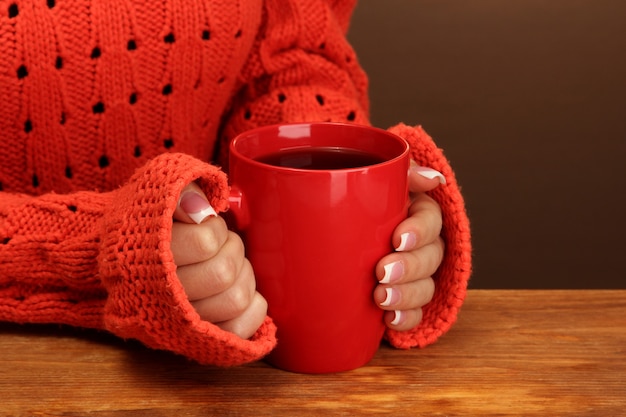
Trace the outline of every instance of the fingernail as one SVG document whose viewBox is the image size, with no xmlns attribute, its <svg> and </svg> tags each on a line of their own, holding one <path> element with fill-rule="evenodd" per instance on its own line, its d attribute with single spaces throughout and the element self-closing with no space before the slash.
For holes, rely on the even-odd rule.
<svg viewBox="0 0 626 417">
<path fill-rule="evenodd" d="M 404 251 L 410 249 L 411 249 L 415 246 L 416 242 L 416 237 L 414 233 L 408 232 L 404 232 L 406 233 L 401 234 L 401 240 L 400 245 L 394 250 L 399 251 Z"/>
<path fill-rule="evenodd" d="M 386 288 L 386 296 L 385 300 L 381 303 L 380 302 L 380 306 L 389 306 L 396 303 L 398 301 L 399 297 L 398 291 L 393 288 Z"/>
<path fill-rule="evenodd" d="M 395 310 L 394 313 L 394 319 L 389 323 L 392 325 L 397 325 L 401 323 L 403 316 L 401 311 L 399 310 Z"/>
<path fill-rule="evenodd" d="M 384 276 L 379 282 L 383 284 L 387 284 L 395 282 L 399 280 L 402 275 L 403 271 L 403 264 L 399 261 L 395 261 L 384 266 Z"/>
<path fill-rule="evenodd" d="M 424 177 L 429 179 L 438 178 L 440 184 L 446 184 L 446 180 L 443 174 L 440 172 L 431 168 L 420 166 L 416 164 L 411 164 L 411 170 Z"/>
<path fill-rule="evenodd" d="M 203 197 L 196 193 L 192 192 L 187 192 L 181 197 L 180 204 L 181 209 L 196 223 L 199 224 L 206 218 L 210 216 L 217 216 L 217 214 L 213 208 Z"/>
</svg>

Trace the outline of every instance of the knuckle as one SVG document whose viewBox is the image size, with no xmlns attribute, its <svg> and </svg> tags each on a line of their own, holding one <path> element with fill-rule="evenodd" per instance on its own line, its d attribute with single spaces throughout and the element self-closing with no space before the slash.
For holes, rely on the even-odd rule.
<svg viewBox="0 0 626 417">
<path fill-rule="evenodd" d="M 425 304 L 429 303 L 433 299 L 435 291 L 435 284 L 433 278 L 427 278 L 426 281 L 426 287 L 424 292 L 425 294 Z"/>
<path fill-rule="evenodd" d="M 244 286 L 250 282 L 254 282 L 254 278 L 248 279 L 247 275 L 244 275 L 247 271 L 245 267 L 248 262 L 244 255 L 243 243 L 237 235 L 233 234 L 237 238 L 223 247 L 226 249 L 221 251 L 207 262 L 207 266 L 206 275 L 210 277 L 210 286 L 220 292 L 225 291 L 233 287 L 237 284 Z"/>
<path fill-rule="evenodd" d="M 198 227 L 198 232 L 191 235 L 189 244 L 191 248 L 201 256 L 205 258 L 209 258 L 213 256 L 218 252 L 220 245 L 219 241 L 216 234 L 211 230 L 201 230 Z"/>
<path fill-rule="evenodd" d="M 415 208 L 414 212 L 418 212 L 425 216 L 425 220 L 439 233 L 442 227 L 442 211 L 440 206 L 438 202 L 431 197 L 425 194 L 421 194 L 421 198 L 415 201 Z"/>
<path fill-rule="evenodd" d="M 252 297 L 249 290 L 243 286 L 239 286 L 232 289 L 234 290 L 230 292 L 230 303 L 231 311 L 238 316 L 240 315 L 247 309 L 251 302 Z"/>
<path fill-rule="evenodd" d="M 217 288 L 223 291 L 233 286 L 235 282 L 237 267 L 233 258 L 229 256 L 223 256 L 218 259 L 215 259 L 211 262 L 208 274 L 213 281 L 212 286 Z"/>
<path fill-rule="evenodd" d="M 407 303 L 404 307 L 413 309 L 417 309 L 421 308 L 431 302 L 435 291 L 434 282 L 432 278 L 425 278 L 420 281 L 418 286 L 413 290 L 414 292 L 411 297 L 411 301 Z"/>
<path fill-rule="evenodd" d="M 268 303 L 266 299 L 259 293 L 258 292 L 254 294 L 257 300 L 259 312 L 263 319 L 266 315 L 268 310 Z"/>
<path fill-rule="evenodd" d="M 238 255 L 239 256 L 243 256 L 245 252 L 244 244 L 243 241 L 239 235 L 231 231 L 228 231 L 228 239 L 233 248 L 234 253 Z"/>
<path fill-rule="evenodd" d="M 416 274 L 421 277 L 432 276 L 440 267 L 444 257 L 444 244 L 442 238 L 437 238 L 436 241 L 421 250 L 418 256 L 416 263 L 417 267 Z"/>
<path fill-rule="evenodd" d="M 439 236 L 436 241 L 438 260 L 437 265 L 439 265 L 442 261 L 444 257 L 445 251 L 445 242 L 441 236 Z"/>
<path fill-rule="evenodd" d="M 432 254 L 430 257 L 431 261 L 429 266 L 428 275 L 432 275 L 438 270 L 440 266 L 443 261 L 444 256 L 445 246 L 443 239 L 439 236 L 432 246 L 433 247 Z"/>
<path fill-rule="evenodd" d="M 230 321 L 229 325 L 230 327 L 230 331 L 245 339 L 251 337 L 262 324 L 267 313 L 267 303 L 264 298 L 257 293 L 255 293 L 248 310 L 246 311 L 245 316 L 241 316 Z"/>
<path fill-rule="evenodd" d="M 238 336 L 243 339 L 250 337 L 248 329 L 243 320 L 239 320 L 235 319 L 228 323 L 226 330 Z"/>
<path fill-rule="evenodd" d="M 197 227 L 194 227 L 194 233 L 189 238 L 191 247 L 200 255 L 207 259 L 218 253 L 226 240 L 228 231 L 224 222 L 220 217 L 216 217 L 207 222 L 203 223 Z"/>
<path fill-rule="evenodd" d="M 440 234 L 443 226 L 443 222 L 441 209 L 439 205 L 433 200 L 432 204 L 427 212 L 429 216 L 427 220 L 431 226 L 433 230 L 433 234 L 438 235 Z"/>
</svg>

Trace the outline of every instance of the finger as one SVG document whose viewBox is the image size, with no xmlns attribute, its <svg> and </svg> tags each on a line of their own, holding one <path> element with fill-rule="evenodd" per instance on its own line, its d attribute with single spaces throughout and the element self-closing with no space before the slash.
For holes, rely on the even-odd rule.
<svg viewBox="0 0 626 417">
<path fill-rule="evenodd" d="M 257 330 L 263 323 L 267 314 L 268 303 L 258 292 L 256 292 L 249 306 L 241 315 L 234 319 L 218 323 L 216 324 L 224 330 L 228 331 L 237 335 L 243 339 L 247 339 L 254 335 Z"/>
<path fill-rule="evenodd" d="M 432 190 L 441 184 L 446 184 L 446 179 L 440 172 L 428 167 L 419 166 L 415 161 L 411 160 L 409 171 L 408 183 L 410 192 L 424 192 Z"/>
<path fill-rule="evenodd" d="M 251 265 L 246 259 L 239 275 L 236 279 L 235 284 L 231 286 L 225 291 L 214 296 L 190 302 L 202 319 L 210 322 L 215 323 L 231 320 L 236 318 L 243 314 L 248 308 L 254 297 L 255 291 L 255 280 Z"/>
<path fill-rule="evenodd" d="M 400 223 L 394 231 L 392 238 L 392 242 L 397 251 L 408 251 L 422 246 L 435 240 L 437 236 L 441 233 L 442 223 L 442 217 L 441 210 L 437 202 L 427 195 L 423 193 L 419 193 L 414 196 L 409 209 L 409 217 Z"/>
<path fill-rule="evenodd" d="M 220 216 L 215 216 L 200 224 L 191 224 L 176 222 L 172 225 L 172 238 L 170 246 L 176 265 L 181 266 L 198 263 L 209 259 L 216 255 L 228 238 L 228 229 L 225 222 Z"/>
<path fill-rule="evenodd" d="M 435 241 L 418 249 L 406 252 L 398 252 L 390 254 L 381 259 L 376 266 L 376 275 L 380 284 L 401 284 L 429 277 L 433 275 L 439 267 L 443 259 L 445 247 L 442 237 L 437 237 Z"/>
<path fill-rule="evenodd" d="M 394 310 L 385 312 L 384 317 L 384 321 L 388 328 L 399 331 L 407 331 L 413 329 L 421 322 L 423 315 L 422 307 L 417 309 L 407 310 Z"/>
<path fill-rule="evenodd" d="M 198 224 L 210 217 L 218 215 L 208 201 L 205 195 L 196 183 L 191 182 L 182 191 L 175 211 L 173 216 L 175 220 L 186 223 L 193 223 Z"/>
<path fill-rule="evenodd" d="M 434 280 L 430 277 L 403 284 L 395 285 L 381 285 L 377 286 L 374 292 L 374 298 L 377 305 L 384 310 L 407 310 L 420 308 L 429 303 L 432 299 L 435 288 Z"/>
<path fill-rule="evenodd" d="M 229 288 L 234 285 L 237 278 L 240 274 L 245 262 L 243 242 L 239 236 L 232 232 L 228 232 L 228 238 L 219 251 L 217 255 L 205 261 L 183 266 L 177 269 L 177 275 L 190 301 L 194 301 L 213 296 L 225 291 Z"/>
</svg>

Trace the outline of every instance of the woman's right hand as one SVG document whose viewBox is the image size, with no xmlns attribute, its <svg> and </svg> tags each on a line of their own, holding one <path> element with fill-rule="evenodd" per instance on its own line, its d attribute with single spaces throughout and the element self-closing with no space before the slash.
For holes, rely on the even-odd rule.
<svg viewBox="0 0 626 417">
<path fill-rule="evenodd" d="M 262 324 L 267 314 L 267 302 L 256 290 L 255 276 L 251 264 L 245 256 L 243 241 L 236 233 L 229 231 L 224 220 L 214 212 L 200 188 L 194 182 L 183 188 L 174 217 L 172 232 L 171 248 L 177 268 L 177 275 L 191 303 L 202 319 L 210 322 L 245 339 L 250 338 Z"/>
</svg>

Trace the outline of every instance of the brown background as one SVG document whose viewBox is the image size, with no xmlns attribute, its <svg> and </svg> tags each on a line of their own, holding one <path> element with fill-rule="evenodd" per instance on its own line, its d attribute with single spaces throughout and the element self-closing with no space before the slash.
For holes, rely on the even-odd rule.
<svg viewBox="0 0 626 417">
<path fill-rule="evenodd" d="M 384 128 L 401 122 L 423 125 L 447 153 L 462 185 L 473 227 L 475 268 L 470 286 L 474 288 L 626 288 L 626 1 L 620 0 L 362 0 L 357 6 L 349 36 L 370 79 L 373 124 Z"/>
</svg>

